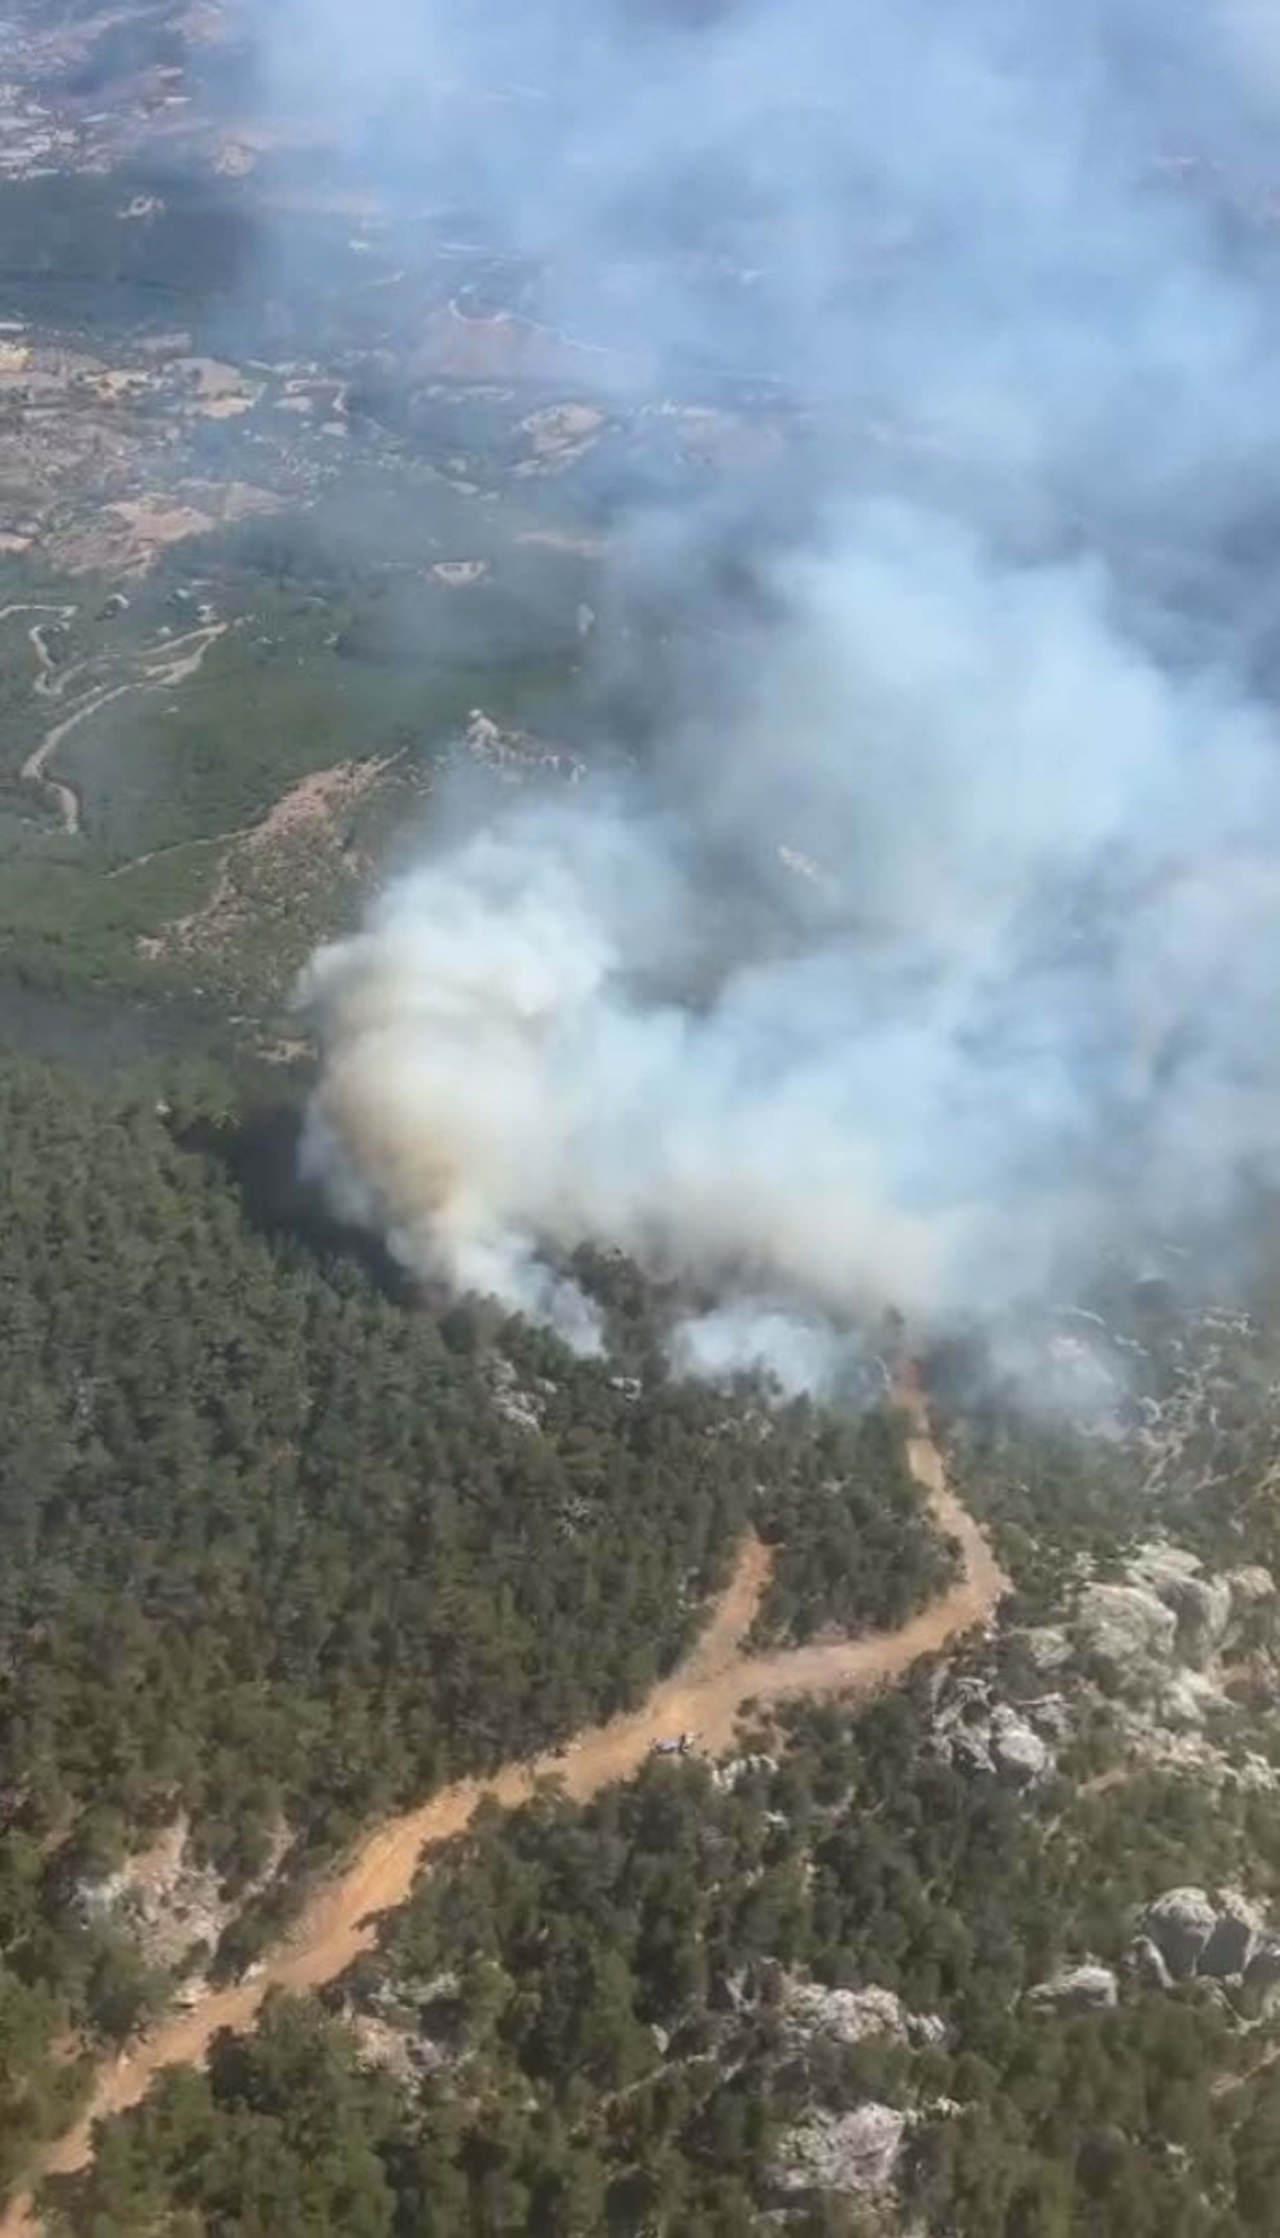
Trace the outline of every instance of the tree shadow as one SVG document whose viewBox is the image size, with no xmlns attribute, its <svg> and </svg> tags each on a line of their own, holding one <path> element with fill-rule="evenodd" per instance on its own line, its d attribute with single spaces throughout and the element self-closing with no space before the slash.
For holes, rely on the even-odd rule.
<svg viewBox="0 0 1280 2238">
<path fill-rule="evenodd" d="M 182 1148 L 215 1160 L 235 1186 L 250 1225 L 273 1242 L 291 1241 L 319 1260 L 354 1262 L 384 1294 L 399 1304 L 421 1303 L 424 1287 L 392 1254 L 381 1235 L 335 1216 L 320 1186 L 302 1173 L 299 1155 L 304 1117 L 300 1107 L 285 1101 L 253 1109 L 234 1121 L 200 1117 L 183 1126 L 175 1135 Z"/>
</svg>

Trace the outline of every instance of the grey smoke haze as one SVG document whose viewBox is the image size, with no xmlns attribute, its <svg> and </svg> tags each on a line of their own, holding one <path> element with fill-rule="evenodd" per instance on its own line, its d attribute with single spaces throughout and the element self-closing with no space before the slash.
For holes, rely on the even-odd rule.
<svg viewBox="0 0 1280 2238">
<path fill-rule="evenodd" d="M 1280 253 L 1257 219 L 1280 52 L 1261 9 L 1056 8 L 766 2 L 711 10 L 494 8 L 478 29 L 462 6 L 349 8 L 302 0 L 274 66 L 300 100 L 334 99 L 357 163 L 376 161 L 407 209 L 456 165 L 498 238 L 539 260 L 544 315 L 619 352 L 611 377 L 660 394 L 719 371 L 777 381 L 804 418 L 803 464 L 666 526 L 638 518 L 619 569 L 706 610 L 716 649 L 687 663 L 679 706 L 642 778 L 527 804 L 443 844 L 378 899 L 361 934 L 318 955 L 304 990 L 324 1046 L 305 1153 L 346 1209 L 383 1226 L 407 1259 L 550 1319 L 580 1346 L 599 1341 L 593 1309 L 558 1269 L 575 1244 L 599 1240 L 720 1290 L 726 1303 L 678 1337 L 683 1361 L 719 1369 L 771 1357 L 794 1383 L 835 1373 L 822 1329 L 890 1301 L 924 1322 L 1006 1310 L 1081 1275 L 1108 1240 L 1227 1218 L 1243 1176 L 1275 1174 L 1280 1059 L 1273 1017 L 1280 944 L 1280 751 L 1267 689 L 1280 566 L 1275 380 Z M 749 622 L 711 599 L 706 553 L 738 533 L 757 587 Z"/>
</svg>

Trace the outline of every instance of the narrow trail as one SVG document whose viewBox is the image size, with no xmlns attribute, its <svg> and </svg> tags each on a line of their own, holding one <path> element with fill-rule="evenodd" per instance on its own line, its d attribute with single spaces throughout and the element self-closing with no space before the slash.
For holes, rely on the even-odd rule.
<svg viewBox="0 0 1280 2238">
<path fill-rule="evenodd" d="M 772 1569 L 772 1553 L 753 1533 L 741 1548 L 732 1577 L 691 1655 L 635 1710 L 583 1731 L 562 1750 L 508 1763 L 490 1778 L 459 1781 L 411 1811 L 390 1819 L 365 1838 L 344 1870 L 315 1891 L 286 1941 L 275 1949 L 256 1978 L 210 1994 L 189 2012 L 173 2015 L 100 2070 L 88 2110 L 77 2124 L 43 2153 L 32 2178 L 75 2172 L 92 2158 L 92 2124 L 138 2103 L 163 2067 L 201 2063 L 217 2031 L 248 2029 L 270 1989 L 312 1990 L 332 1980 L 375 1942 L 376 1914 L 406 1901 L 425 1848 L 462 1833 L 482 1798 L 512 1809 L 529 1799 L 538 1780 L 554 1777 L 578 1801 L 636 1772 L 659 1739 L 696 1731 L 700 1753 L 718 1754 L 730 1747 L 744 1703 L 874 1688 L 900 1677 L 913 1663 L 988 1619 L 1008 1584 L 980 1528 L 951 1492 L 919 1387 L 911 1380 L 896 1395 L 911 1421 L 908 1462 L 938 1528 L 960 1545 L 961 1574 L 948 1592 L 896 1630 L 750 1657 L 739 1649 L 763 1601 Z M 41 2228 L 29 2192 L 14 2198 L 0 2222 L 0 2238 L 34 2238 Z"/>
</svg>

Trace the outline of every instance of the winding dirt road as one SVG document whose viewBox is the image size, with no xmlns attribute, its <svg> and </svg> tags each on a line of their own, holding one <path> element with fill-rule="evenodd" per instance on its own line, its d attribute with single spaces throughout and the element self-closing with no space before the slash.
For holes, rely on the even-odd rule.
<svg viewBox="0 0 1280 2238">
<path fill-rule="evenodd" d="M 935 1525 L 959 1543 L 960 1577 L 947 1593 L 894 1632 L 812 1644 L 766 1656 L 745 1656 L 739 1647 L 761 1604 L 773 1564 L 769 1550 L 753 1535 L 743 1543 L 732 1578 L 693 1654 L 634 1711 L 580 1733 L 564 1752 L 510 1763 L 488 1780 L 462 1780 L 370 1833 L 341 1874 L 316 1890 L 289 1937 L 271 1954 L 257 1978 L 208 1995 L 191 2011 L 169 2018 L 99 2073 L 88 2111 L 77 2125 L 43 2153 L 34 2177 L 76 2171 L 92 2157 L 92 2123 L 138 2103 L 161 2068 L 201 2062 L 219 2029 L 247 2030 L 270 1989 L 309 1990 L 331 1981 L 375 1941 L 375 1915 L 407 1899 L 424 1849 L 462 1832 L 482 1798 L 512 1809 L 528 1799 L 537 1780 L 553 1776 L 579 1801 L 637 1771 L 657 1741 L 692 1730 L 702 1751 L 715 1755 L 730 1747 L 744 1703 L 874 1688 L 901 1676 L 911 1665 L 990 1617 L 1007 1584 L 980 1529 L 950 1490 L 920 1392 L 913 1382 L 897 1393 L 913 1424 L 908 1449 L 910 1470 L 926 1493 Z M 0 2238 L 31 2238 L 40 2228 L 29 2193 L 14 2199 L 0 2224 Z"/>
<path fill-rule="evenodd" d="M 49 774 L 50 762 L 67 735 L 112 702 L 131 692 L 175 687 L 198 670 L 210 646 L 227 631 L 227 623 L 220 622 L 203 625 L 173 639 L 143 662 L 140 674 L 115 685 L 94 687 L 70 714 L 48 729 L 20 766 L 22 779 L 43 789 L 56 806 L 62 831 L 70 837 L 81 834 L 80 795 L 70 783 Z M 67 681 L 84 666 L 83 662 L 68 670 L 59 670 L 50 660 L 39 625 L 27 632 L 40 664 L 35 689 L 45 697 L 61 698 Z M 64 619 L 76 613 L 73 608 L 48 609 Z M 9 613 L 37 610 L 12 607 L 0 610 L 0 621 Z"/>
</svg>

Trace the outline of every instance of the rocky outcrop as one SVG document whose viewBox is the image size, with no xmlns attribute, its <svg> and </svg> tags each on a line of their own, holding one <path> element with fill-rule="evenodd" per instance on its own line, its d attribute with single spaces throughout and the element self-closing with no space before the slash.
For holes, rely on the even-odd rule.
<svg viewBox="0 0 1280 2238">
<path fill-rule="evenodd" d="M 1213 1930 L 1200 1956 L 1197 1969 L 1200 1974 L 1215 1979 L 1244 1978 L 1258 1943 L 1266 1928 L 1265 1918 L 1258 1909 L 1237 1893 L 1232 1892 L 1221 1901 Z"/>
<path fill-rule="evenodd" d="M 1028 1786 L 1040 1779 L 1051 1769 L 1053 1760 L 1046 1742 L 1028 1721 L 1007 1704 L 999 1703 L 992 1710 L 990 1726 L 990 1754 L 997 1776 L 1016 1786 Z"/>
<path fill-rule="evenodd" d="M 371 2013 L 349 2012 L 345 2017 L 355 2036 L 360 2065 L 384 2070 L 403 2088 L 412 2087 L 428 2075 L 439 2072 L 450 2064 L 440 2048 L 408 2028 L 395 2026 Z"/>
<path fill-rule="evenodd" d="M 504 1419 L 523 1429 L 534 1432 L 540 1431 L 543 1425 L 548 1397 L 554 1395 L 555 1386 L 544 1379 L 537 1379 L 533 1388 L 522 1384 L 514 1365 L 504 1356 L 495 1353 L 487 1364 L 493 1407 Z"/>
<path fill-rule="evenodd" d="M 1249 1957 L 1244 1974 L 1245 1987 L 1270 2006 L 1280 1986 L 1280 1936 L 1268 1933 L 1259 1937 Z"/>
<path fill-rule="evenodd" d="M 1203 1888 L 1188 1886 L 1166 1890 L 1139 1913 L 1125 1965 L 1131 1978 L 1144 1988 L 1167 1990 L 1182 1982 L 1249 1985 L 1262 1994 L 1280 1983 L 1280 1937 L 1269 1934 L 1263 1913 L 1238 1890 L 1225 1890 L 1214 1902 Z M 1026 2003 L 1034 2009 L 1064 2012 L 1107 2009 L 1118 2002 L 1118 1978 L 1112 1969 L 1091 1960 L 1062 1970 L 1026 1991 Z"/>
<path fill-rule="evenodd" d="M 1128 1962 L 1134 1977 L 1140 1986 L 1145 1988 L 1167 1990 L 1173 1986 L 1173 1977 L 1159 1946 L 1148 1936 L 1140 1935 L 1135 1938 L 1128 1955 Z"/>
<path fill-rule="evenodd" d="M 362 2065 L 385 2068 L 404 2085 L 457 2069 L 469 2055 L 460 1975 L 448 1968 L 431 1977 L 407 1977 L 354 1983 L 340 2005 L 342 2017 L 355 2033 Z"/>
<path fill-rule="evenodd" d="M 711 1767 L 710 1776 L 713 1785 L 722 1792 L 734 1790 L 739 1785 L 754 1779 L 766 1779 L 777 1773 L 778 1760 L 769 1754 L 757 1752 L 724 1759 Z"/>
<path fill-rule="evenodd" d="M 961 1770 L 992 1775 L 1011 1787 L 1029 1787 L 1053 1770 L 1053 1753 L 1045 1732 L 1060 1738 L 1062 1726 L 1060 1697 L 1049 1698 L 1050 1714 L 1041 1720 L 1039 1712 L 1046 1704 L 1029 1705 L 1020 1710 L 995 1698 L 991 1685 L 984 1679 L 966 1676 L 944 1678 L 939 1685 L 932 1727 L 934 1745 L 943 1758 Z"/>
<path fill-rule="evenodd" d="M 1158 1542 L 1142 1547 L 1127 1568 L 1133 1584 L 1149 1588 L 1173 1614 L 1175 1621 L 1175 1650 L 1180 1660 L 1195 1668 L 1203 1668 L 1222 1645 L 1231 1622 L 1233 1599 L 1231 1586 L 1225 1577 L 1208 1578 L 1202 1575 L 1203 1564 L 1189 1551 L 1164 1542 Z"/>
<path fill-rule="evenodd" d="M 1198 1733 L 1205 1723 L 1208 1713 L 1222 1704 L 1223 1696 L 1218 1688 L 1202 1669 L 1178 1668 L 1168 1674 L 1154 1691 L 1154 1705 L 1159 1724 L 1172 1732 Z"/>
<path fill-rule="evenodd" d="M 1158 1979 L 1157 1959 L 1169 1982 L 1193 1978 L 1263 1984 L 1269 1975 L 1280 1981 L 1280 1939 L 1269 1933 L 1264 1914 L 1239 1891 L 1226 1890 L 1215 1904 L 1202 1888 L 1184 1887 L 1167 1891 L 1146 1907 L 1138 1919 L 1138 1938 L 1131 1953 L 1135 1966 Z"/>
<path fill-rule="evenodd" d="M 948 2033 L 941 2016 L 911 2012 L 894 1992 L 874 1985 L 862 1988 L 830 1987 L 789 1973 L 774 1960 L 764 1960 L 734 1976 L 723 1976 L 713 1985 L 712 2004 L 718 2009 L 748 2015 L 762 2002 L 779 2015 L 787 2048 L 791 2053 L 818 2039 L 848 2047 L 872 2038 L 920 2047 L 942 2043 Z"/>
<path fill-rule="evenodd" d="M 1060 1626 L 1014 1627 L 1002 1636 L 999 1646 L 1002 1683 L 1013 1700 L 1020 1703 L 1040 1697 L 1062 1679 L 1073 1659 L 1074 1649 L 1070 1634 Z"/>
<path fill-rule="evenodd" d="M 1174 1980 L 1187 1979 L 1193 1974 L 1217 1924 L 1217 1913 L 1204 1890 L 1196 1887 L 1183 1887 L 1167 1891 L 1148 1906 L 1141 1916 L 1138 1927 L 1159 1951 Z"/>
<path fill-rule="evenodd" d="M 1142 1587 L 1109 1583 L 1092 1583 L 1082 1591 L 1076 1614 L 1076 1639 L 1082 1654 L 1097 1670 L 1104 1682 L 1119 1688 L 1159 1673 L 1172 1659 L 1177 1630 L 1176 1616 L 1154 1592 Z"/>
<path fill-rule="evenodd" d="M 1217 1575 L 1207 1574 L 1198 1556 L 1167 1541 L 1153 1541 L 1139 1548 L 1128 1561 L 1123 1582 L 1093 1582 L 1085 1586 L 1077 1606 L 1074 1629 L 1078 1651 L 1109 1687 L 1130 1693 L 1169 1687 L 1177 1673 L 1182 1673 L 1181 1705 L 1189 1717 L 1196 1715 L 1196 1698 L 1185 1682 L 1206 1671 L 1222 1653 L 1245 1640 L 1253 1641 L 1268 1624 L 1278 1594 L 1270 1572 L 1256 1565 Z M 1178 1714 L 1177 1688 L 1171 1698 L 1171 1714 Z"/>
<path fill-rule="evenodd" d="M 874 2035 L 902 2043 L 907 2041 L 906 2015 L 895 1993 L 875 1987 L 860 1990 L 834 1989 L 787 1979 L 782 1997 L 788 2035 L 809 2039 L 815 2036 L 850 2047 Z"/>
<path fill-rule="evenodd" d="M 278 1869 L 291 1837 L 282 1822 L 277 1828 L 263 1870 L 234 1897 L 227 1897 L 218 1868 L 195 1854 L 186 1817 L 179 1814 L 144 1851 L 133 1854 L 114 1874 L 79 1884 L 76 1897 L 86 1918 L 106 1919 L 128 1936 L 149 1964 L 165 1968 L 182 1968 L 201 1947 L 209 1954 L 243 1905 L 267 1886 Z"/>
<path fill-rule="evenodd" d="M 1060 1971 L 1027 1991 L 1027 2003 L 1036 2009 L 1069 2012 L 1109 2009 L 1118 2002 L 1118 1978 L 1110 1968 L 1094 1962 L 1088 1962 Z"/>
<path fill-rule="evenodd" d="M 1231 1592 L 1231 1619 L 1228 1631 L 1228 1645 L 1243 1641 L 1262 1624 L 1273 1618 L 1277 1607 L 1277 1586 L 1270 1572 L 1259 1564 L 1237 1568 L 1226 1574 L 1225 1581 Z"/>
<path fill-rule="evenodd" d="M 906 2013 L 904 2017 L 909 2044 L 916 2049 L 941 2047 L 947 2042 L 949 2032 L 947 2023 L 941 2015 Z"/>
<path fill-rule="evenodd" d="M 768 2181 L 777 2192 L 790 2199 L 809 2194 L 832 2193 L 863 2197 L 884 2192 L 892 2184 L 901 2155 L 907 2117 L 900 2111 L 876 2102 L 870 2102 L 839 2116 L 818 2111 L 783 2135 L 768 2171 Z"/>
</svg>

